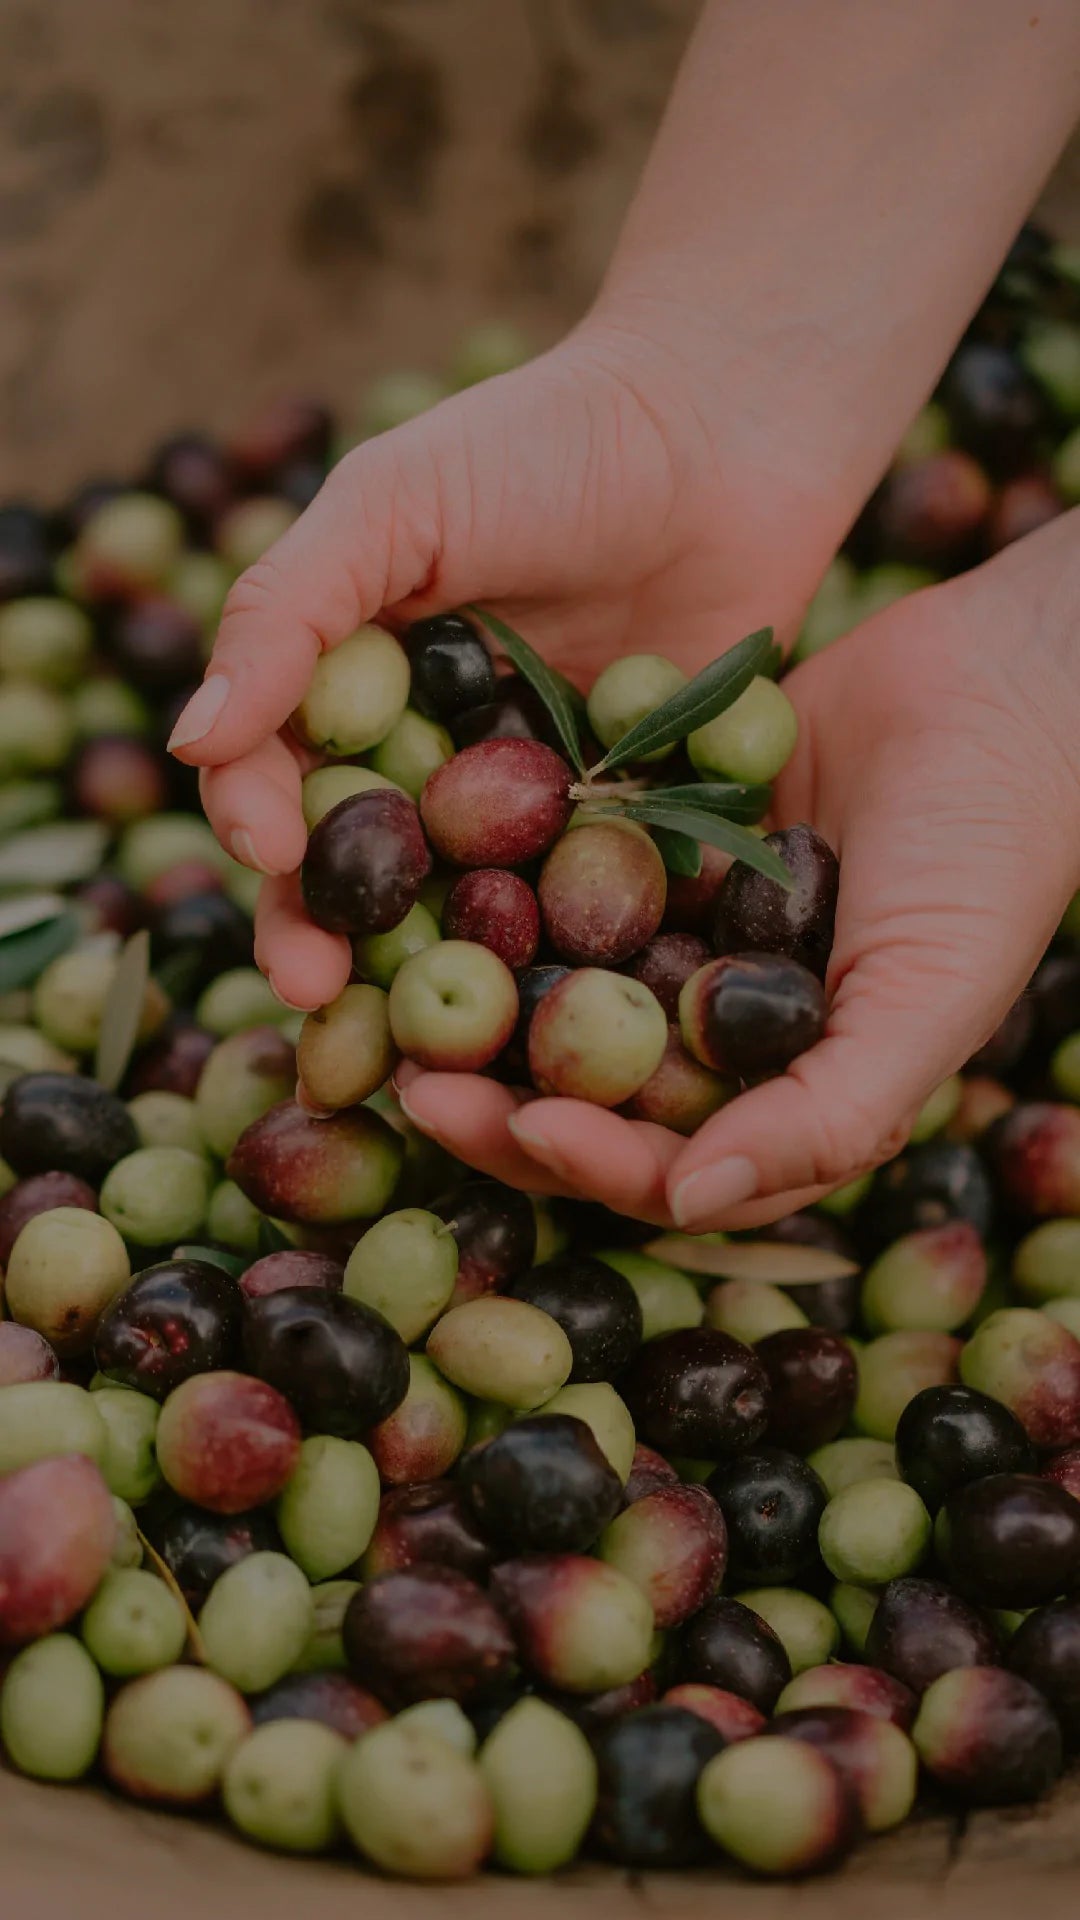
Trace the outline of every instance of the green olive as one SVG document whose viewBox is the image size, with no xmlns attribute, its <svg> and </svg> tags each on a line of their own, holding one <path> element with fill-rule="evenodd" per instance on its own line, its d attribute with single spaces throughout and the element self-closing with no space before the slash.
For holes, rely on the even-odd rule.
<svg viewBox="0 0 1080 1920">
<path fill-rule="evenodd" d="M 593 732 L 603 747 L 611 749 L 641 720 L 681 690 L 687 683 L 686 675 L 671 662 L 655 653 L 625 654 L 606 666 L 594 683 L 587 702 L 588 719 Z M 642 756 L 642 764 L 667 759 L 674 749 L 669 745 Z"/>
<path fill-rule="evenodd" d="M 369 768 L 347 764 L 328 764 L 309 773 L 302 782 L 301 797 L 305 822 L 310 832 L 324 816 L 343 800 L 356 794 L 376 788 L 393 788 L 395 783 Z"/>
<path fill-rule="evenodd" d="M 336 1802 L 337 1775 L 348 1746 L 342 1735 L 326 1725 L 311 1720 L 282 1718 L 257 1726 L 228 1759 L 222 1782 L 222 1804 L 235 1827 L 249 1838 L 276 1849 L 297 1854 L 311 1854 L 327 1850 L 340 1835 L 340 1822 Z"/>
<path fill-rule="evenodd" d="M 360 1237 L 345 1267 L 344 1292 L 380 1313 L 399 1333 L 409 1346 L 425 1334 L 449 1303 L 456 1281 L 459 1261 L 457 1245 L 447 1224 L 435 1215 L 418 1208 L 407 1208 L 385 1215 Z"/>
<path fill-rule="evenodd" d="M 34 1017 L 43 1034 L 58 1046 L 76 1054 L 89 1054 L 98 1043 L 106 1000 L 120 963 L 118 953 L 95 946 L 77 947 L 53 960 L 43 971 L 34 990 Z M 145 1042 L 161 1027 L 169 1012 L 169 1001 L 155 980 L 149 979 L 145 986 L 137 1039 Z"/>
<path fill-rule="evenodd" d="M 381 742 L 405 708 L 411 683 L 407 655 L 391 633 L 370 623 L 318 658 L 305 697 L 291 718 L 293 728 L 305 743 L 340 757 L 361 753 Z"/>
<path fill-rule="evenodd" d="M 166 1090 L 152 1090 L 139 1095 L 128 1102 L 128 1109 L 135 1124 L 141 1145 L 145 1147 L 179 1147 L 196 1154 L 206 1155 L 207 1145 L 194 1101 L 186 1096 Z"/>
<path fill-rule="evenodd" d="M 130 1241 L 145 1246 L 169 1245 L 190 1238 L 204 1225 L 210 1196 L 211 1174 L 206 1158 L 178 1147 L 146 1147 L 124 1157 L 110 1170 L 101 1188 L 100 1203 L 103 1215 Z"/>
<path fill-rule="evenodd" d="M 480 1750 L 479 1764 L 495 1808 L 495 1857 L 499 1864 L 515 1872 L 547 1874 L 569 1864 L 577 1855 L 596 1806 L 597 1765 L 586 1736 L 572 1720 L 541 1699 L 528 1697 L 519 1700 L 501 1719 Z"/>
<path fill-rule="evenodd" d="M 463 1303 L 445 1313 L 435 1326 L 427 1342 L 427 1355 L 448 1379 L 465 1392 L 524 1411 L 539 1407 L 566 1382 L 573 1364 L 573 1354 L 565 1332 L 552 1317 L 527 1302 L 492 1294 Z"/>
<path fill-rule="evenodd" d="M 789 1658 L 793 1675 L 823 1664 L 835 1656 L 840 1640 L 840 1628 L 831 1610 L 811 1594 L 788 1587 L 770 1587 L 739 1592 L 735 1598 L 760 1616 L 781 1640 Z"/>
<path fill-rule="evenodd" d="M 68 601 L 50 596 L 35 596 L 9 602 L 0 609 L 0 675 L 17 680 L 31 680 L 55 687 L 67 687 L 79 679 L 93 646 L 93 631 L 88 615 Z"/>
<path fill-rule="evenodd" d="M 0 1737 L 12 1765 L 33 1778 L 62 1782 L 77 1780 L 88 1772 L 97 1754 L 104 1714 L 104 1688 L 98 1669 L 83 1646 L 72 1635 L 59 1633 L 46 1636 L 16 1653 L 7 1670 L 0 1693 Z"/>
<path fill-rule="evenodd" d="M 354 942 L 354 958 L 357 969 L 367 980 L 384 989 L 389 989 L 399 969 L 412 956 L 438 943 L 441 938 L 439 923 L 424 903 L 416 902 L 396 928 L 386 933 L 358 937 Z"/>
<path fill-rule="evenodd" d="M 446 728 L 407 707 L 369 757 L 374 770 L 418 800 L 428 777 L 454 755 L 453 741 Z"/>
<path fill-rule="evenodd" d="M 121 1235 L 110 1221 L 83 1208 L 59 1207 L 32 1217 L 18 1235 L 8 1261 L 6 1280 L 6 1305 L 11 1317 L 37 1329 L 64 1356 L 86 1351 L 102 1312 L 130 1281 L 130 1261 Z"/>
<path fill-rule="evenodd" d="M 279 1530 L 288 1553 L 312 1583 L 340 1575 L 360 1558 L 368 1546 L 378 1518 L 380 1491 L 379 1474 L 370 1451 L 361 1443 L 318 1433 L 302 1442 L 298 1463 L 277 1502 L 276 1513 Z"/>
<path fill-rule="evenodd" d="M 376 985 L 352 983 L 330 1004 L 305 1016 L 296 1055 L 297 1068 L 307 1094 L 316 1105 L 331 1110 L 362 1103 L 387 1082 L 398 1056 L 391 1036 L 387 994 Z"/>
<path fill-rule="evenodd" d="M 780 772 L 794 750 L 798 731 L 797 715 L 786 693 L 773 681 L 759 674 L 728 709 L 690 734 L 686 745 L 692 762 L 702 777 L 755 784 L 769 782 Z"/>
<path fill-rule="evenodd" d="M 221 1039 L 261 1025 L 279 1026 L 289 1012 L 276 997 L 264 976 L 255 967 L 239 967 L 222 973 L 208 985 L 200 997 L 195 1010 L 196 1023 Z"/>
</svg>

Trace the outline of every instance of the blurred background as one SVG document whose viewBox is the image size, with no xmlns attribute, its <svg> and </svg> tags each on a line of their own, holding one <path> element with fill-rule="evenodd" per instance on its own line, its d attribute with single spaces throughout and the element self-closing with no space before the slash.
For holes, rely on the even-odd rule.
<svg viewBox="0 0 1080 1920">
<path fill-rule="evenodd" d="M 411 367 L 442 374 L 467 328 L 494 320 L 515 324 L 541 347 L 581 313 L 599 278 L 697 10 L 697 0 L 173 0 L 2 0 L 0 17 L 0 492 L 51 498 L 90 473 L 129 473 L 160 435 L 191 426 L 227 430 L 269 397 L 298 390 L 326 400 L 349 422 L 373 378 Z M 1058 232 L 1080 235 L 1080 165 L 1071 158 L 1049 192 L 1048 212 Z"/>
</svg>

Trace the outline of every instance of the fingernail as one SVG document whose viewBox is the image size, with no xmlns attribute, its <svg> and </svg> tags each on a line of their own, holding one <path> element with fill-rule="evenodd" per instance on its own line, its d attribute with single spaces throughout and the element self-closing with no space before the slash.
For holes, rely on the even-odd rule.
<svg viewBox="0 0 1080 1920">
<path fill-rule="evenodd" d="M 284 1007 L 294 1012 L 306 1015 L 317 1010 L 315 1006 L 299 1004 L 290 1000 L 281 992 L 272 975 L 267 975 L 267 982 L 276 1000 Z"/>
<path fill-rule="evenodd" d="M 256 849 L 250 832 L 245 829 L 237 828 L 230 835 L 230 849 L 236 860 L 246 867 L 267 876 L 277 876 L 280 870 L 269 865 L 260 857 Z"/>
<path fill-rule="evenodd" d="M 417 1130 L 440 1146 L 446 1145 L 443 1134 L 424 1117 L 418 1114 L 410 1104 L 405 1094 L 398 1090 L 397 1096 L 399 1107 L 406 1118 Z"/>
<path fill-rule="evenodd" d="M 754 1163 L 746 1156 L 730 1156 L 702 1168 L 687 1176 L 675 1189 L 672 1199 L 672 1214 L 679 1229 L 690 1231 L 713 1224 L 720 1215 L 753 1197 L 758 1187 L 758 1174 Z"/>
<path fill-rule="evenodd" d="M 206 679 L 190 699 L 178 718 L 168 741 L 168 751 L 192 745 L 203 739 L 217 721 L 228 699 L 231 689 L 230 682 L 226 676 L 214 673 Z"/>
<path fill-rule="evenodd" d="M 570 1169 L 559 1148 L 551 1141 L 550 1137 L 543 1129 L 531 1124 L 526 1109 L 510 1116 L 507 1121 L 508 1129 L 516 1140 L 529 1152 L 542 1159 L 545 1165 L 563 1177 L 568 1177 Z"/>
</svg>

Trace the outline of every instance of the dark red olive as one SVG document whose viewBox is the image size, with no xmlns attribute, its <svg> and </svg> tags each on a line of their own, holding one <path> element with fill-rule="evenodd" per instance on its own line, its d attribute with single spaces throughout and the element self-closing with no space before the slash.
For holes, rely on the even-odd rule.
<svg viewBox="0 0 1080 1920">
<path fill-rule="evenodd" d="M 936 1678 L 959 1667 L 980 1667 L 997 1661 L 997 1643 L 992 1629 L 980 1613 L 942 1582 L 905 1576 L 888 1583 L 873 1614 L 864 1652 L 867 1661 L 892 1675 L 920 1696 Z"/>
<path fill-rule="evenodd" d="M 647 986 L 661 1004 L 670 1022 L 678 1021 L 679 997 L 685 982 L 708 961 L 710 954 L 704 940 L 691 933 L 661 932 L 653 937 L 626 966 L 624 971 Z"/>
<path fill-rule="evenodd" d="M 1060 1774 L 1063 1761 L 1061 1730 L 1045 1697 L 1022 1677 L 995 1667 L 982 1667 L 944 1676 L 925 1698 L 912 1731 L 922 1764 L 938 1785 L 975 1806 L 995 1806 L 1041 1800 Z"/>
<path fill-rule="evenodd" d="M 677 1649 L 680 1679 L 715 1686 L 751 1702 L 762 1714 L 771 1714 L 781 1692 L 791 1678 L 791 1663 L 780 1639 L 758 1614 L 733 1598 L 719 1597 L 710 1600 L 681 1630 Z"/>
<path fill-rule="evenodd" d="M 1020 1609 L 1038 1606 L 1073 1588 L 1080 1576 L 1080 1503 L 1063 1488 L 1033 1474 L 999 1472 L 959 1488 L 948 1497 L 937 1546 L 945 1572 L 959 1593 L 979 1605 L 995 1608 Z"/>
<path fill-rule="evenodd" d="M 640 1708 L 650 1705 L 657 1699 L 658 1689 L 654 1672 L 650 1669 L 624 1685 L 593 1694 L 578 1695 L 545 1689 L 543 1697 L 580 1727 L 592 1741 L 604 1729 L 627 1715 L 636 1714 Z"/>
<path fill-rule="evenodd" d="M 236 1282 L 218 1266 L 194 1259 L 177 1259 L 146 1268 L 106 1309 L 97 1327 L 94 1346 L 95 1366 L 112 1382 L 163 1399 L 190 1376 L 233 1366 L 239 1341 L 242 1301 Z"/>
<path fill-rule="evenodd" d="M 740 1587 L 793 1583 L 817 1563 L 817 1529 L 827 1501 L 826 1488 L 815 1471 L 797 1454 L 769 1447 L 743 1454 L 721 1464 L 706 1483 L 724 1515 L 728 1534 L 729 1578 Z"/>
<path fill-rule="evenodd" d="M 304 901 L 315 923 L 332 932 L 362 935 L 385 932 L 398 925 L 418 899 L 421 885 L 431 868 L 431 859 L 415 804 L 404 793 L 391 789 L 370 789 L 342 800 L 320 820 L 311 833 L 301 872 Z"/>
<path fill-rule="evenodd" d="M 25 1224 L 39 1214 L 59 1208 L 80 1208 L 90 1211 L 97 1211 L 97 1195 L 87 1182 L 66 1172 L 43 1172 L 19 1181 L 0 1200 L 0 1270 L 6 1268 L 16 1239 Z"/>
<path fill-rule="evenodd" d="M 224 452 L 214 441 L 201 434 L 184 433 L 173 436 L 159 445 L 151 461 L 147 475 L 147 486 L 168 498 L 183 513 L 190 528 L 197 533 L 206 531 L 232 501 L 235 487 Z"/>
<path fill-rule="evenodd" d="M 592 1547 L 621 1506 L 622 1483 L 585 1422 L 570 1416 L 551 1414 L 513 1421 L 504 1432 L 466 1454 L 459 1467 L 459 1477 L 477 1526 L 502 1549 L 512 1553 L 583 1552 Z"/>
<path fill-rule="evenodd" d="M 713 960 L 687 982 L 680 999 L 680 1017 L 685 1043 L 695 1057 L 715 1071 L 752 1083 L 783 1072 L 792 1061 L 818 1043 L 826 1029 L 827 1003 L 820 980 L 800 963 L 779 954 L 744 952 Z"/>
<path fill-rule="evenodd" d="M 336 1670 L 289 1674 L 265 1692 L 254 1697 L 249 1701 L 253 1723 L 257 1726 L 283 1719 L 299 1719 L 316 1722 L 330 1727 L 351 1742 L 388 1718 L 387 1710 L 376 1698 L 347 1675 Z"/>
<path fill-rule="evenodd" d="M 536 1249 L 536 1220 L 531 1202 L 522 1193 L 495 1180 L 469 1180 L 432 1204 L 432 1211 L 449 1226 L 459 1250 L 459 1266 L 453 1304 L 459 1304 L 486 1292 L 501 1291 L 532 1268 Z"/>
<path fill-rule="evenodd" d="M 241 1291 L 246 1298 L 251 1300 L 292 1287 L 316 1287 L 339 1293 L 343 1289 L 344 1265 L 330 1256 L 317 1251 L 289 1247 L 263 1256 L 245 1270 L 239 1281 Z"/>
<path fill-rule="evenodd" d="M 343 1637 L 350 1670 L 358 1680 L 392 1710 L 429 1698 L 448 1698 L 469 1705 L 498 1690 L 510 1674 L 515 1658 L 514 1640 L 506 1622 L 486 1592 L 463 1575 L 444 1567 L 422 1565 L 370 1579 L 353 1597 L 344 1616 Z"/>
<path fill-rule="evenodd" d="M 266 1507 L 227 1516 L 185 1503 L 168 1502 L 160 1511 L 140 1508 L 140 1524 L 177 1583 L 189 1608 L 197 1613 L 217 1579 L 240 1560 L 255 1552 L 282 1551 L 282 1544 L 270 1511 Z"/>
<path fill-rule="evenodd" d="M 837 1437 L 844 1430 L 854 1406 L 858 1388 L 857 1368 L 850 1346 L 841 1336 L 819 1327 L 783 1329 L 757 1342 L 754 1351 L 767 1376 L 770 1390 L 768 1436 L 771 1444 L 800 1453 L 809 1452 Z"/>
<path fill-rule="evenodd" d="M 669 874 L 663 926 L 664 930 L 693 933 L 706 938 L 711 935 L 717 899 L 732 864 L 729 856 L 717 848 L 704 843 L 701 848 L 702 864 L 700 873 L 694 877 Z"/>
<path fill-rule="evenodd" d="M 179 603 L 160 595 L 137 600 L 117 610 L 110 636 L 110 653 L 122 672 L 141 691 L 158 698 L 185 688 L 199 679 L 202 669 L 202 629 L 193 615 Z"/>
<path fill-rule="evenodd" d="M 532 1304 L 555 1319 L 567 1335 L 573 1354 L 572 1382 L 591 1382 L 614 1379 L 627 1365 L 641 1344 L 643 1321 L 639 1298 L 625 1277 L 603 1261 L 583 1255 L 563 1255 L 532 1270 L 506 1287 L 507 1294 Z"/>
<path fill-rule="evenodd" d="M 114 1164 L 139 1146 L 135 1124 L 123 1102 L 91 1079 L 65 1073 L 43 1072 L 23 1074 L 5 1089 L 0 1117 L 0 1154 L 20 1176 L 56 1171 L 71 1173 L 96 1189 Z"/>
<path fill-rule="evenodd" d="M 150 1091 L 171 1091 L 192 1099 L 196 1091 L 206 1061 L 218 1043 L 216 1036 L 188 1020 L 180 1018 L 171 1021 L 153 1043 L 141 1053 L 134 1064 L 126 1084 L 131 1096 Z"/>
<path fill-rule="evenodd" d="M 1050 1703 L 1072 1747 L 1080 1743 L 1080 1600 L 1060 1599 L 1030 1612 L 1010 1639 L 1005 1657 L 1007 1667 L 1036 1687 Z"/>
<path fill-rule="evenodd" d="M 718 1459 L 752 1446 L 763 1435 L 769 1415 L 768 1379 L 757 1352 L 717 1329 L 680 1329 L 645 1342 L 620 1381 L 620 1391 L 629 1408 L 638 1434 L 652 1447 L 693 1458 Z"/>
<path fill-rule="evenodd" d="M 366 1577 L 426 1564 L 444 1566 L 480 1581 L 485 1578 L 496 1556 L 492 1544 L 477 1526 L 460 1482 L 439 1480 L 391 1488 L 383 1494 L 376 1528 L 363 1559 Z"/>
<path fill-rule="evenodd" d="M 1032 1101 L 1018 1104 L 993 1123 L 983 1138 L 987 1154 L 1004 1196 L 1015 1212 L 1027 1218 L 1050 1218 L 1080 1213 L 1080 1109 L 1063 1103 Z"/>
<path fill-rule="evenodd" d="M 679 1484 L 679 1474 L 662 1455 L 639 1442 L 635 1448 L 631 1470 L 623 1491 L 623 1505 L 627 1506 L 655 1491 L 662 1486 Z"/>
</svg>

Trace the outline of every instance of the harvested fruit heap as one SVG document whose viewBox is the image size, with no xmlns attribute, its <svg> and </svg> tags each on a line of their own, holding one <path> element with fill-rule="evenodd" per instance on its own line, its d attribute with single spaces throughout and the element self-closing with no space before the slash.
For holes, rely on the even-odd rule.
<svg viewBox="0 0 1080 1920">
<path fill-rule="evenodd" d="M 366 1863 L 421 1879 L 465 1876 L 486 1862 L 536 1874 L 588 1853 L 637 1869 L 730 1860 L 762 1873 L 803 1874 L 927 1804 L 990 1805 L 1038 1798 L 1080 1736 L 1080 918 L 1071 911 L 1024 997 L 965 1073 L 936 1090 L 903 1154 L 875 1175 L 756 1236 L 659 1237 L 586 1205 L 537 1203 L 458 1167 L 409 1128 L 384 1085 L 397 1051 L 576 1092 L 690 1129 L 740 1085 L 777 1070 L 820 1031 L 837 863 L 808 827 L 758 839 L 752 826 L 794 733 L 765 637 L 754 637 L 692 690 L 660 659 L 622 661 L 581 706 L 508 631 L 482 615 L 443 617 L 397 638 L 367 629 L 320 670 L 296 726 L 341 757 L 307 775 L 309 905 L 353 944 L 357 978 L 335 1006 L 304 1021 L 280 1007 L 251 963 L 251 877 L 220 852 L 161 740 L 195 679 L 229 578 L 318 483 L 331 437 L 318 408 L 278 408 L 226 448 L 189 437 L 160 450 L 143 489 L 88 488 L 59 517 L 0 510 L 0 1268 L 0 1737 L 9 1766 L 45 1780 L 97 1778 L 138 1801 L 223 1812 L 249 1838 L 301 1854 L 352 1846 Z M 1043 380 L 1034 450 L 1046 451 L 1074 330 L 1068 265 L 1026 238 L 944 384 L 965 446 L 1001 391 L 954 375 L 973 341 Z M 379 403 L 411 404 L 421 389 L 403 381 Z M 497 680 L 486 630 L 515 671 Z"/>
</svg>

